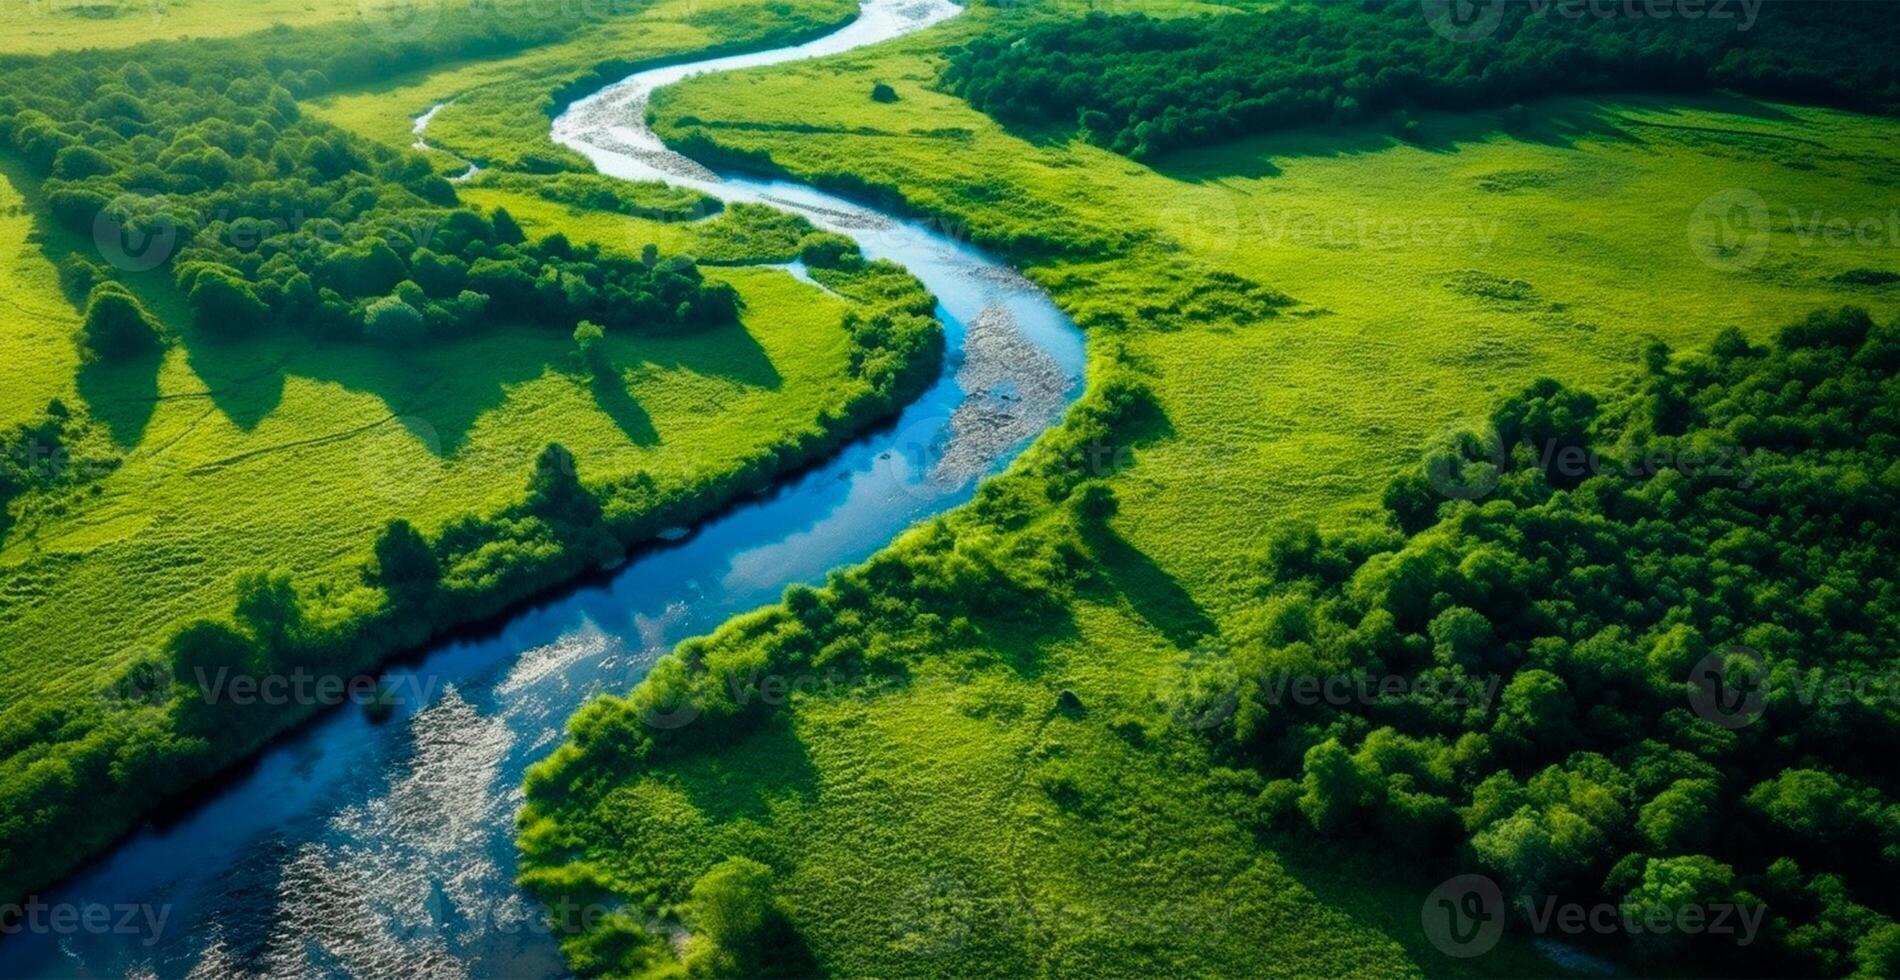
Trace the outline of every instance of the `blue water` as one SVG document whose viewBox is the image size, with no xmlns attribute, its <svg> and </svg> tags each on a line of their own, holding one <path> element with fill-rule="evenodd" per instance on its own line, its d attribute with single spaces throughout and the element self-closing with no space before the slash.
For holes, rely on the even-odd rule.
<svg viewBox="0 0 1900 980">
<path fill-rule="evenodd" d="M 687 184 L 730 201 L 768 201 L 857 239 L 867 255 L 904 264 L 935 293 L 951 354 L 944 375 L 890 427 L 862 438 L 828 463 L 706 522 L 681 539 L 643 551 L 609 578 L 520 612 L 485 634 L 444 643 L 385 676 L 400 702 L 394 716 L 377 725 L 355 708 L 338 709 L 277 743 L 247 768 L 163 824 L 142 830 L 41 900 L 53 905 L 105 907 L 102 931 L 28 932 L 0 939 L 0 976 L 555 976 L 564 972 L 541 911 L 515 887 L 514 823 L 523 772 L 558 744 L 566 718 L 596 693 L 628 689 L 674 644 L 777 597 L 788 584 L 820 582 L 826 571 L 864 559 L 908 526 L 969 499 L 977 478 L 1002 467 L 1080 393 L 1084 354 L 1080 335 L 1044 294 L 981 251 L 938 232 L 793 183 L 720 177 L 665 150 L 639 122 L 647 91 L 689 75 L 833 53 L 919 29 L 960 12 L 942 0 L 870 0 L 854 23 L 811 44 L 641 73 L 573 106 L 555 125 L 555 138 L 588 154 L 606 174 Z M 974 324 L 987 342 L 965 347 Z"/>
</svg>

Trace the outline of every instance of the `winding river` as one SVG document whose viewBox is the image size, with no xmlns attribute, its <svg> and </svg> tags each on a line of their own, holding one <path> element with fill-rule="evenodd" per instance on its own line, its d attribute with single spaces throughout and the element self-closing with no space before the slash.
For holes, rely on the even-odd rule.
<svg viewBox="0 0 1900 980">
<path fill-rule="evenodd" d="M 652 90 L 688 76 L 836 53 L 918 30 L 961 12 L 946 0 L 866 0 L 858 20 L 809 44 L 644 71 L 575 104 L 553 124 L 555 139 L 589 156 L 605 174 L 686 184 L 728 201 L 765 201 L 857 239 L 866 255 L 904 264 L 937 295 L 950 353 L 944 375 L 892 425 L 856 441 L 830 462 L 640 553 L 610 577 L 520 612 L 484 634 L 445 642 L 385 675 L 401 702 L 394 716 L 377 725 L 354 709 L 334 712 L 290 735 L 191 805 L 131 837 L 41 900 L 110 908 L 106 934 L 21 934 L 0 941 L 0 976 L 555 976 L 565 972 L 539 910 L 516 887 L 512 831 L 524 770 L 558 744 L 566 718 L 591 696 L 632 687 L 674 643 L 776 598 L 788 584 L 820 581 L 829 569 L 863 560 L 908 526 L 968 499 L 978 478 L 1001 468 L 1080 394 L 1083 363 L 1081 335 L 1042 292 L 990 256 L 931 229 L 795 183 L 721 175 L 666 149 L 641 121 Z"/>
</svg>

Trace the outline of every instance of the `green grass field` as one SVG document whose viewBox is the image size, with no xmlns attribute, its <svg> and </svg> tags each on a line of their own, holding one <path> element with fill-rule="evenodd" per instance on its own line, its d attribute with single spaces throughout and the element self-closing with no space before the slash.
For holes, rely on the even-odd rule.
<svg viewBox="0 0 1900 980">
<path fill-rule="evenodd" d="M 85 713 L 103 686 L 130 662 L 156 654 L 176 625 L 230 605 L 237 574 L 278 567 L 340 611 L 363 586 L 357 572 L 382 524 L 400 515 L 427 529 L 516 500 L 541 446 L 556 439 L 578 454 L 588 481 L 605 482 L 649 472 L 664 488 L 729 470 L 790 431 L 808 426 L 850 391 L 844 300 L 773 269 L 721 268 L 711 274 L 736 286 L 745 303 L 744 322 L 684 336 L 610 337 L 607 355 L 621 386 L 595 386 L 580 367 L 567 326 L 504 324 L 471 339 L 412 350 L 318 343 L 294 334 L 228 342 L 198 336 L 164 270 L 127 278 L 181 341 L 163 355 L 124 363 L 82 364 L 73 341 L 80 316 L 58 285 L 53 264 L 69 250 L 91 255 L 92 244 L 57 231 L 21 170 L 0 166 L 0 260 L 9 328 L 0 339 L 0 426 L 32 420 L 55 398 L 84 411 L 90 440 L 125 463 L 91 487 L 20 514 L 0 548 L 0 667 L 10 678 L 0 698 L 0 723 L 21 734 Z M 734 21 L 706 8 L 662 12 L 645 55 L 758 37 L 827 6 L 812 4 Z M 665 223 L 562 208 L 528 214 L 540 200 L 518 195 L 530 227 L 635 253 L 649 240 L 671 250 L 686 232 Z M 539 63 L 549 71 L 581 72 L 603 57 L 602 48 L 570 48 Z M 510 119 L 544 140 L 548 118 L 530 101 L 530 119 Z M 405 131 L 408 111 L 388 99 L 357 109 L 389 109 Z M 554 86 L 548 76 L 523 76 L 529 85 Z M 779 259 L 735 253 L 733 262 Z M 676 15 L 700 26 L 676 31 Z"/>
<path fill-rule="evenodd" d="M 529 832 L 530 866 L 586 861 L 621 898 L 677 909 L 698 874 L 733 853 L 766 861 L 813 961 L 826 972 L 880 975 L 1271 975 L 1524 974 L 1560 968 L 1512 943 L 1475 962 L 1446 960 L 1424 941 L 1418 909 L 1432 883 L 1407 880 L 1408 854 L 1329 855 L 1254 837 L 1246 780 L 1213 767 L 1197 740 L 1170 729 L 1161 705 L 1180 684 L 1184 663 L 1231 632 L 1269 524 L 1293 516 L 1338 525 L 1374 515 L 1378 490 L 1433 442 L 1541 374 L 1602 390 L 1633 376 L 1646 341 L 1695 348 L 1731 324 L 1758 338 L 1820 305 L 1863 304 L 1885 321 L 1900 310 L 1900 288 L 1844 286 L 1831 278 L 1850 269 L 1900 270 L 1900 193 L 1890 181 L 1900 124 L 1834 112 L 1736 101 L 1566 100 L 1531 106 L 1536 125 L 1512 130 L 1492 115 L 1426 117 L 1410 143 L 1380 125 L 1304 130 L 1168 159 L 1154 169 L 1051 134 L 1012 133 L 932 87 L 939 49 L 1014 14 L 979 8 L 933 32 L 848 57 L 688 81 L 655 99 L 663 134 L 771 163 L 806 180 L 877 187 L 1017 258 L 1089 331 L 1092 379 L 1133 371 L 1153 384 L 1168 424 L 1111 482 L 1121 509 L 1092 555 L 1104 578 L 1043 633 L 966 648 L 941 638 L 921 642 L 914 683 L 900 690 L 796 695 L 783 719 L 737 742 L 646 765 L 609 753 L 589 761 L 625 773 L 598 805 L 562 810 Z M 1291 297 L 1281 304 L 1242 284 L 1196 291 L 1215 272 Z M 878 80 L 896 88 L 894 104 L 868 98 Z M 979 523 L 953 516 L 950 528 L 980 538 Z M 1056 711 L 1062 690 L 1078 695 L 1081 711 Z"/>
<path fill-rule="evenodd" d="M 593 77 L 602 85 L 631 73 L 628 65 L 690 52 L 758 46 L 767 40 L 811 33 L 850 18 L 856 6 L 843 0 L 800 0 L 796 3 L 762 5 L 746 0 L 658 0 L 632 16 L 605 21 L 563 42 L 505 57 L 478 60 L 392 78 L 370 89 L 337 94 L 313 101 L 312 109 L 322 118 L 393 146 L 408 147 L 414 143 L 413 119 L 437 105 L 447 103 L 430 121 L 426 136 L 431 156 L 444 173 L 459 174 L 474 160 L 487 167 L 592 169 L 582 158 L 552 143 L 547 133 L 554 93 L 578 78 Z M 615 66 L 606 72 L 591 74 L 601 65 Z"/>
<path fill-rule="evenodd" d="M 235 36 L 275 26 L 297 27 L 342 22 L 357 23 L 370 31 L 424 32 L 444 17 L 458 16 L 469 4 L 464 0 L 246 0 L 241 4 L 224 0 L 35 0 L 7 5 L 9 28 L 0 44 L 0 52 L 38 54 L 87 48 L 118 48 L 152 41 Z"/>
<path fill-rule="evenodd" d="M 580 457 L 588 480 L 608 481 L 645 470 L 663 483 L 729 467 L 786 430 L 814 419 L 846 379 L 846 335 L 839 326 L 846 304 L 779 271 L 732 268 L 715 273 L 738 287 L 749 308 L 742 324 L 682 337 L 610 338 L 610 358 L 625 387 L 597 391 L 577 369 L 566 331 L 509 324 L 467 341 L 407 353 L 289 338 L 243 343 L 186 341 L 159 362 L 87 369 L 47 392 L 85 405 L 128 453 L 128 463 L 67 512 L 23 520 L 0 553 L 7 614 L 0 627 L 10 677 L 4 708 L 90 695 L 117 666 L 156 651 L 170 624 L 229 605 L 233 578 L 247 568 L 282 567 L 319 592 L 360 588 L 353 575 L 384 521 L 402 515 L 428 529 L 464 513 L 490 510 L 518 495 L 538 448 L 557 437 Z M 70 358 L 69 315 L 65 330 L 52 329 L 29 362 L 46 372 Z M 42 292 L 39 302 L 56 311 L 57 293 Z M 620 218 L 625 242 L 643 236 Z"/>
</svg>

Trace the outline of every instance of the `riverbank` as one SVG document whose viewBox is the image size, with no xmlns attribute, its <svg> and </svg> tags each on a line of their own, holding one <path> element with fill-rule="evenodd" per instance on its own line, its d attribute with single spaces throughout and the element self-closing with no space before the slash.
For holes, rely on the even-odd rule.
<svg viewBox="0 0 1900 980">
<path fill-rule="evenodd" d="M 522 772 L 543 754 L 560 721 L 592 693 L 630 686 L 671 643 L 779 596 L 786 585 L 821 581 L 829 569 L 863 559 L 915 521 L 970 498 L 970 482 L 929 479 L 935 454 L 960 444 L 948 423 L 971 394 L 946 372 L 884 429 L 787 485 L 702 524 L 689 538 L 644 552 L 615 573 L 608 584 L 538 606 L 501 625 L 496 640 L 440 648 L 391 678 L 433 692 L 421 705 L 402 704 L 381 728 L 335 713 L 270 749 L 256 772 L 205 801 L 176 825 L 139 835 L 60 889 L 63 896 L 137 895 L 173 898 L 181 927 L 148 956 L 182 972 L 231 950 L 322 948 L 366 971 L 381 963 L 437 963 L 444 948 L 466 963 L 543 963 L 533 939 L 505 928 L 523 900 L 513 884 L 512 809 Z M 935 296 L 953 360 L 991 379 L 1010 376 L 994 359 L 1019 357 L 1023 349 L 993 325 L 970 347 L 964 329 L 988 310 L 1007 311 L 1008 333 L 1046 352 L 1056 369 L 1033 375 L 1064 390 L 1063 397 L 1036 396 L 1031 432 L 1050 423 L 1080 386 L 1081 340 L 1047 298 L 970 248 L 920 227 L 791 185 L 739 181 L 719 184 L 727 199 L 773 202 L 858 241 L 869 263 L 848 268 L 813 262 L 805 274 L 845 300 L 890 300 L 892 278 L 916 274 Z M 407 833 L 408 819 L 364 820 L 355 814 L 409 806 L 411 786 L 446 781 L 459 786 L 457 799 L 432 805 L 465 830 L 448 836 Z M 405 748 L 472 708 L 495 735 L 478 746 L 416 755 Z M 885 347 L 901 323 L 885 315 L 858 317 L 852 336 Z M 84 944 L 70 955 L 109 973 L 127 954 L 104 944 Z M 980 440 L 983 470 L 992 473 L 1022 447 L 991 437 Z M 304 914 L 319 881 L 346 892 L 316 902 L 346 901 L 347 911 L 313 917 Z M 214 901 L 239 881 L 274 898 L 239 908 Z M 431 907 L 445 896 L 457 913 L 421 929 L 406 910 Z M 872 378 L 900 372 L 908 359 L 869 355 L 857 365 Z M 423 874 L 377 873 L 349 855 L 376 854 Z M 488 814 L 468 825 L 452 814 Z"/>
<path fill-rule="evenodd" d="M 1080 409 L 969 505 L 913 531 L 862 567 L 687 645 L 644 686 L 589 707 L 560 753 L 529 781 L 524 878 L 540 892 L 629 910 L 566 943 L 574 970 L 660 973 L 717 947 L 655 938 L 692 931 L 698 883 L 726 881 L 736 857 L 764 867 L 746 880 L 785 917 L 773 940 L 816 973 L 857 976 L 1074 975 L 1537 975 L 1553 963 L 1511 934 L 1476 961 L 1451 957 L 1423 931 L 1420 911 L 1441 879 L 1421 880 L 1404 848 L 1353 840 L 1334 850 L 1272 832 L 1272 808 L 1293 799 L 1205 736 L 1233 713 L 1215 680 L 1245 669 L 1237 651 L 1292 645 L 1290 656 L 1322 657 L 1350 640 L 1303 635 L 1299 597 L 1259 590 L 1282 521 L 1384 533 L 1382 491 L 1444 433 L 1545 373 L 1600 391 L 1624 386 L 1653 338 L 1694 350 L 1734 322 L 1758 340 L 1815 307 L 1876 298 L 1887 321 L 1894 293 L 1839 282 L 1845 270 L 1890 266 L 1876 247 L 1834 248 L 1777 237 L 1755 269 L 1711 262 L 1691 236 L 1698 203 L 1730 186 L 1831 214 L 1882 199 L 1891 123 L 1820 110 L 1641 100 L 1562 100 L 1529 108 L 1548 126 L 1515 132 L 1499 114 L 1424 115 L 1406 140 L 1379 123 L 1318 128 L 1138 165 L 1073 139 L 1004 129 L 936 85 L 944 47 L 1057 11 L 980 8 L 934 32 L 844 60 L 687 81 L 654 99 L 655 129 L 677 150 L 816 185 L 877 188 L 1016 261 L 1091 333 L 1091 393 L 1145 391 L 1155 410 L 1120 422 Z M 1784 150 L 1781 140 L 1629 135 L 1614 115 L 1824 135 L 1832 151 Z M 1299 772 L 1298 742 L 1277 772 Z M 1246 717 L 1269 727 L 1277 708 Z"/>
</svg>

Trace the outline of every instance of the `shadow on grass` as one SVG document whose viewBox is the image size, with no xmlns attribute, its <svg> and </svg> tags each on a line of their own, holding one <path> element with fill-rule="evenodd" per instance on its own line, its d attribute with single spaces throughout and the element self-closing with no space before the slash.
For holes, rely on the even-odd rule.
<svg viewBox="0 0 1900 980">
<path fill-rule="evenodd" d="M 634 444 L 644 447 L 655 445 L 660 441 L 651 417 L 629 392 L 624 378 L 620 372 L 610 369 L 593 371 L 590 375 L 590 388 L 599 407 Z"/>
<path fill-rule="evenodd" d="M 1375 840 L 1358 840 L 1351 846 L 1296 829 L 1262 835 L 1262 845 L 1280 864 L 1283 870 L 1332 910 L 1394 941 L 1426 977 L 1478 976 L 1483 977 L 1569 976 L 1580 975 L 1539 953 L 1526 938 L 1508 930 L 1496 946 L 1471 960 L 1454 958 L 1437 949 L 1425 931 L 1426 904 L 1434 889 L 1459 869 L 1431 869 L 1432 855 L 1416 855 L 1394 862 L 1389 845 Z"/>
<path fill-rule="evenodd" d="M 1185 589 L 1153 560 L 1129 543 L 1111 528 L 1099 526 L 1085 532 L 1086 543 L 1096 557 L 1107 580 L 1141 617 L 1178 647 L 1188 647 L 1217 630 L 1214 622 Z"/>
<path fill-rule="evenodd" d="M 156 409 L 158 393 L 158 376 L 163 360 L 162 353 L 154 352 L 129 359 L 114 361 L 93 361 L 81 364 L 77 377 L 77 390 L 90 415 L 104 424 L 114 444 L 121 448 L 135 447 L 142 439 Z"/>
<path fill-rule="evenodd" d="M 1462 145 L 1504 139 L 1556 148 L 1572 148 L 1584 141 L 1638 145 L 1646 143 L 1616 111 L 1633 105 L 1647 110 L 1691 109 L 1726 112 L 1770 121 L 1787 117 L 1783 111 L 1735 95 L 1667 99 L 1634 97 L 1609 99 L 1566 97 L 1530 102 L 1522 119 L 1509 123 L 1503 110 L 1420 113 L 1416 129 L 1402 137 L 1396 120 L 1390 117 L 1356 124 L 1317 124 L 1237 139 L 1209 147 L 1182 150 L 1154 163 L 1154 169 L 1164 176 L 1191 183 L 1227 178 L 1272 177 L 1280 173 L 1280 161 L 1299 158 L 1329 158 L 1376 153 L 1406 146 L 1435 153 L 1457 153 Z"/>
<path fill-rule="evenodd" d="M 788 795 L 807 802 L 816 796 L 817 774 L 805 745 L 791 725 L 791 713 L 773 705 L 768 715 L 725 740 L 716 736 L 665 764 L 683 792 L 713 826 L 740 819 L 769 821 L 771 801 Z M 723 724 L 703 721 L 697 724 Z M 757 697 L 777 695 L 753 694 Z"/>
</svg>

